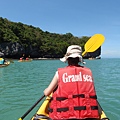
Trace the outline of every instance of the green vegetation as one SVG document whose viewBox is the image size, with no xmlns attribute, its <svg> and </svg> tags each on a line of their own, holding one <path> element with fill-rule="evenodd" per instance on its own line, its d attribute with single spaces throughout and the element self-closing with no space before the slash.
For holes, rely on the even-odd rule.
<svg viewBox="0 0 120 120">
<path fill-rule="evenodd" d="M 32 26 L 33 25 L 27 25 L 20 22 L 12 22 L 6 19 L 7 18 L 3 19 L 1 16 L 0 19 L 0 44 L 6 42 L 17 42 L 19 43 L 26 48 L 28 48 L 30 46 L 34 47 L 39 49 L 39 52 L 43 54 L 43 56 L 47 55 L 51 57 L 60 57 L 64 55 L 66 51 L 66 49 L 69 45 L 73 44 L 77 44 L 81 46 L 84 51 L 84 45 L 89 38 L 90 37 L 85 36 L 81 37 L 81 38 L 73 36 L 71 33 L 61 34 L 51 33 L 47 31 L 43 32 L 40 28 Z"/>
</svg>

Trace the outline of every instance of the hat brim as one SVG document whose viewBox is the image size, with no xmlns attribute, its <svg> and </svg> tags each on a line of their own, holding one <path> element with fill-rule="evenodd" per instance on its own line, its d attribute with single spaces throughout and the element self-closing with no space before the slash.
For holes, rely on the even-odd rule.
<svg viewBox="0 0 120 120">
<path fill-rule="evenodd" d="M 62 58 L 59 59 L 63 62 L 66 62 L 69 57 L 74 58 L 79 57 L 79 58 L 81 62 L 82 56 L 81 55 L 74 53 L 76 54 L 72 54 L 68 56 L 66 56 Z"/>
<path fill-rule="evenodd" d="M 64 58 L 60 58 L 60 61 L 65 62 L 67 61 L 66 57 L 62 57 Z"/>
</svg>

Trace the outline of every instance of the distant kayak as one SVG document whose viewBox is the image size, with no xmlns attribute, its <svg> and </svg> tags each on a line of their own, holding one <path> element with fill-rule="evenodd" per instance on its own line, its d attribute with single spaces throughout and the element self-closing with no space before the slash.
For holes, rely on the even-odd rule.
<svg viewBox="0 0 120 120">
<path fill-rule="evenodd" d="M 45 99 L 40 107 L 37 112 L 31 119 L 32 120 L 51 120 L 49 117 L 48 109 L 49 105 L 50 97 L 46 97 L 46 99 Z M 98 102 L 99 110 L 100 119 L 95 119 L 98 120 L 109 120 L 109 118 L 107 118 L 106 114 L 104 112 L 99 103 Z M 76 118 L 76 120 L 77 120 L 77 119 Z"/>
<path fill-rule="evenodd" d="M 32 59 L 27 59 L 29 60 L 18 60 L 18 62 L 32 62 Z"/>
<path fill-rule="evenodd" d="M 0 69 L 2 67 L 6 67 L 10 65 L 10 61 L 6 61 L 4 64 L 0 64 Z"/>
</svg>

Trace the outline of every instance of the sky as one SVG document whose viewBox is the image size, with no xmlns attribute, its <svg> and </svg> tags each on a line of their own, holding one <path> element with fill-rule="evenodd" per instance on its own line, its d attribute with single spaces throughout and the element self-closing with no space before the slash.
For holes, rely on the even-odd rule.
<svg viewBox="0 0 120 120">
<path fill-rule="evenodd" d="M 63 34 L 70 33 L 77 37 L 88 36 L 92 36 L 95 34 L 103 34 L 105 38 L 105 41 L 102 46 L 101 53 L 101 57 L 106 58 L 120 58 L 120 0 L 0 0 L 0 17 L 5 18 L 13 22 L 20 22 L 24 24 L 31 25 L 35 27 L 38 27 L 44 31 L 49 31 L 47 32 L 54 33 Z"/>
</svg>

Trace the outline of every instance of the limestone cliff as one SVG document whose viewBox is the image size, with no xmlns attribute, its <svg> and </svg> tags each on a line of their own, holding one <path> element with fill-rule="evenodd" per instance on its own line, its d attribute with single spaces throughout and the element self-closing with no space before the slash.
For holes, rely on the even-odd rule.
<svg viewBox="0 0 120 120">
<path fill-rule="evenodd" d="M 4 53 L 5 57 L 8 58 L 19 59 L 24 53 L 26 56 L 26 57 L 30 56 L 32 58 L 42 58 L 47 56 L 47 57 L 52 58 L 58 58 L 58 56 L 52 55 L 51 56 L 49 55 L 50 56 L 45 55 L 45 53 L 43 57 L 43 53 L 40 52 L 39 48 L 33 47 L 29 45 L 29 46 L 25 48 L 25 47 L 20 44 L 16 42 L 15 43 L 11 43 L 7 42 L 8 43 L 4 43 L 0 44 L 0 50 L 1 50 L 0 52 L 3 53 Z M 95 58 L 101 55 L 101 47 L 99 48 L 94 52 L 90 53 L 88 53 L 83 57 L 87 59 L 90 58 Z M 2 55 L 2 54 L 0 55 L 1 57 Z M 61 56 L 63 56 L 62 54 Z"/>
</svg>

